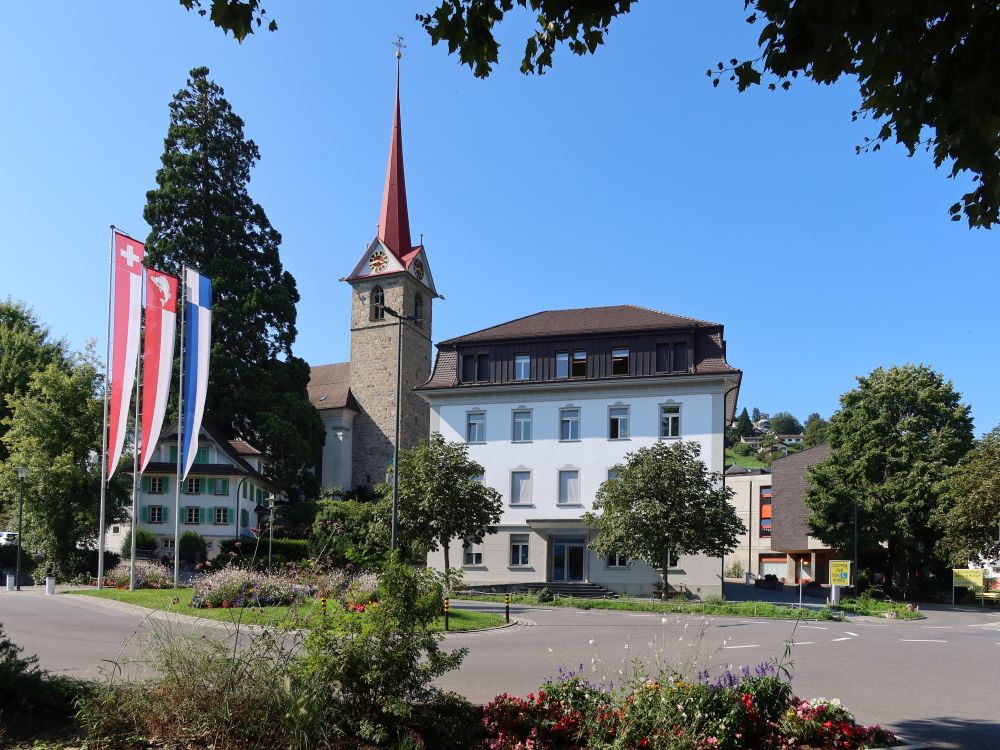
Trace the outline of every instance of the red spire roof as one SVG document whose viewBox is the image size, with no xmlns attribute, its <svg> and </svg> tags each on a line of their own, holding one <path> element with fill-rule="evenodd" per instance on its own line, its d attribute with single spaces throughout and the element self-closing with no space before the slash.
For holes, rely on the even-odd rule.
<svg viewBox="0 0 1000 750">
<path fill-rule="evenodd" d="M 397 51 L 397 80 L 394 119 L 383 199 L 378 228 L 378 239 L 384 244 L 400 259 L 412 249 L 408 216 L 403 159 L 399 96 L 399 55 Z"/>
</svg>

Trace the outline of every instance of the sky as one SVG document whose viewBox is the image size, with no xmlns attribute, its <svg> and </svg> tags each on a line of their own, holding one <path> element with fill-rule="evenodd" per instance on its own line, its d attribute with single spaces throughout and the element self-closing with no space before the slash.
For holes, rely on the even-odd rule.
<svg viewBox="0 0 1000 750">
<path fill-rule="evenodd" d="M 586 59 L 561 50 L 546 76 L 523 76 L 518 69 L 531 18 L 518 12 L 499 29 L 500 64 L 488 80 L 479 80 L 441 45 L 433 48 L 414 16 L 432 9 L 436 0 L 266 3 L 280 29 L 238 43 L 174 0 L 106 1 L 97 3 L 9 4 L 0 27 L 0 67 L 4 72 L 4 113 L 0 120 L 0 296 L 25 301 L 54 334 L 79 350 L 92 338 L 104 352 L 109 224 L 142 238 L 149 230 L 142 217 L 146 191 L 153 188 L 168 123 L 168 104 L 193 67 L 207 65 L 262 154 L 249 188 L 283 238 L 281 257 L 301 291 L 295 353 L 315 365 L 349 359 L 350 289 L 337 280 L 349 273 L 376 232 L 389 143 L 395 78 L 394 37 L 403 35 L 402 122 L 411 227 L 415 242 L 422 232 L 437 287 L 446 299 L 434 302 L 434 340 L 441 340 L 542 310 L 630 303 L 725 324 L 729 363 L 744 370 L 740 406 L 830 417 L 843 393 L 874 368 L 917 362 L 942 371 L 972 408 L 977 435 L 1000 423 L 1000 404 L 992 387 L 999 367 L 994 296 L 1000 264 L 996 234 L 950 221 L 947 210 L 971 184 L 894 145 L 859 157 L 854 148 L 878 128 L 850 118 L 861 99 L 851 79 L 828 87 L 797 80 L 789 92 L 712 87 L 705 70 L 721 60 L 754 56 L 759 27 L 748 26 L 738 0 L 681 3 L 647 0 L 614 22 L 605 47 Z"/>
</svg>

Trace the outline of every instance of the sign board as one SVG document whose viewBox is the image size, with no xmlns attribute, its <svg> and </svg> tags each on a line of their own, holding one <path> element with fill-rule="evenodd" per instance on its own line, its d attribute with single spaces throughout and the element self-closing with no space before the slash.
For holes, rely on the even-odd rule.
<svg viewBox="0 0 1000 750">
<path fill-rule="evenodd" d="M 829 580 L 831 585 L 847 586 L 850 585 L 851 561 L 847 560 L 829 560 Z"/>
<path fill-rule="evenodd" d="M 953 569 L 953 587 L 980 588 L 984 587 L 984 569 Z"/>
</svg>

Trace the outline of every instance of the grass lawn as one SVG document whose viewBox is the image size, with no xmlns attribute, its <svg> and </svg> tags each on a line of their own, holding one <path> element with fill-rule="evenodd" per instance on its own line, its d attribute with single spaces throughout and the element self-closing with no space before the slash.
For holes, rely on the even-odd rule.
<svg viewBox="0 0 1000 750">
<path fill-rule="evenodd" d="M 519 604 L 588 609 L 659 612 L 670 614 L 751 617 L 757 617 L 778 619 L 831 620 L 837 617 L 835 611 L 829 608 L 799 608 L 794 605 L 782 605 L 765 602 L 744 601 L 702 602 L 673 601 L 665 602 L 649 599 L 581 599 L 565 597 L 557 597 L 548 602 L 540 602 L 535 595 L 516 594 L 511 596 L 511 602 Z M 908 611 L 904 605 L 886 602 L 870 602 L 869 606 L 858 606 L 845 602 L 844 611 L 853 614 L 881 616 L 888 610 L 895 610 L 899 619 L 923 619 L 922 613 Z M 462 595 L 454 597 L 478 601 L 503 602 L 503 595 Z"/>
<path fill-rule="evenodd" d="M 70 595 L 92 596 L 114 600 L 165 612 L 226 622 L 281 627 L 308 627 L 319 622 L 323 618 L 319 601 L 309 600 L 299 605 L 238 609 L 207 608 L 195 609 L 188 606 L 194 593 L 192 588 L 177 589 L 141 590 L 133 591 L 114 589 L 72 591 Z M 454 631 L 475 630 L 498 626 L 504 623 L 503 615 L 461 610 L 451 610 L 449 618 L 449 630 Z M 443 631 L 444 624 L 442 616 L 432 626 L 432 630 Z M 328 606 L 336 606 L 331 602 Z"/>
<path fill-rule="evenodd" d="M 753 456 L 742 456 L 736 453 L 731 449 L 726 449 L 725 454 L 725 461 L 727 465 L 732 464 L 742 467 L 756 469 L 766 469 L 770 468 L 770 464 L 765 463 L 758 460 Z"/>
</svg>

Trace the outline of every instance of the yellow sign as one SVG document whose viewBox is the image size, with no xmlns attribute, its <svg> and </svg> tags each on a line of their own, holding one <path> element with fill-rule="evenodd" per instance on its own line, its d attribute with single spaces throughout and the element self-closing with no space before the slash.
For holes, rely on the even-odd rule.
<svg viewBox="0 0 1000 750">
<path fill-rule="evenodd" d="M 841 560 L 829 560 L 829 579 L 831 584 L 845 586 L 850 585 L 851 561 Z"/>
<path fill-rule="evenodd" d="M 953 569 L 953 587 L 980 588 L 984 587 L 984 569 Z"/>
</svg>

